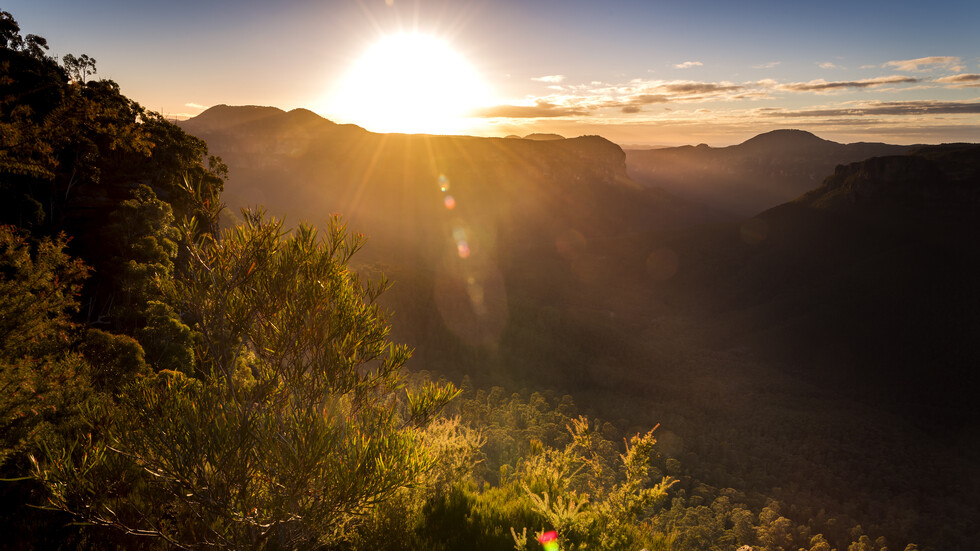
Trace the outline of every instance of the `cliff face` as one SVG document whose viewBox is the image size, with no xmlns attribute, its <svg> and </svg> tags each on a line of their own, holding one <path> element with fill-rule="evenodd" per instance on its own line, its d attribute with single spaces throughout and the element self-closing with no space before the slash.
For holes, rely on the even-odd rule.
<svg viewBox="0 0 980 551">
<path fill-rule="evenodd" d="M 974 208 L 980 204 L 980 190 L 976 184 L 980 181 L 980 145 L 952 145 L 920 147 L 905 155 L 878 157 L 851 164 L 838 166 L 833 174 L 819 187 L 801 197 L 798 203 L 843 213 L 858 208 L 874 208 L 905 207 L 919 209 L 949 209 L 958 210 Z"/>
</svg>

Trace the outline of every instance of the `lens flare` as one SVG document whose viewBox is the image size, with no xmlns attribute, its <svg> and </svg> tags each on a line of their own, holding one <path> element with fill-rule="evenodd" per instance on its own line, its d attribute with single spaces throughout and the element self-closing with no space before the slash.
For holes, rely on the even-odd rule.
<svg viewBox="0 0 980 551">
<path fill-rule="evenodd" d="M 494 265 L 485 259 L 472 258 L 464 263 L 458 259 L 447 263 L 444 270 L 437 273 L 434 290 L 434 301 L 445 325 L 449 330 L 467 344 L 492 347 L 496 346 L 506 326 L 508 317 L 507 301 L 503 278 Z"/>
<path fill-rule="evenodd" d="M 545 551 L 558 551 L 559 547 L 557 539 L 557 535 L 556 531 L 551 531 L 541 534 L 538 538 L 538 540 L 542 545 Z"/>
</svg>

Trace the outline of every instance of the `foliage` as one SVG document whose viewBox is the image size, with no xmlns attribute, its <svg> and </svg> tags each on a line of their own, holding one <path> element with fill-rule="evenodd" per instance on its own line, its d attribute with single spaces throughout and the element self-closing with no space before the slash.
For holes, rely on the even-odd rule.
<svg viewBox="0 0 980 551">
<path fill-rule="evenodd" d="M 76 296 L 88 271 L 80 261 L 72 259 L 64 252 L 68 240 L 64 235 L 53 239 L 43 239 L 33 247 L 23 232 L 9 226 L 0 226 L 0 353 L 5 357 L 36 357 L 54 353 L 68 342 L 68 333 L 73 327 L 70 315 L 78 309 Z"/>
<path fill-rule="evenodd" d="M 38 449 L 42 442 L 70 436 L 79 424 L 78 406 L 91 395 L 87 363 L 70 348 L 75 339 L 75 326 L 70 317 L 78 309 L 77 294 L 89 269 L 64 253 L 67 239 L 62 236 L 31 241 L 24 232 L 8 226 L 0 226 L 0 477 L 15 479 L 0 486 L 0 525 L 5 526 L 4 544 L 16 549 L 19 540 L 24 547 L 41 547 L 43 531 L 35 528 L 42 516 L 21 506 L 24 501 L 37 499 L 36 487 L 22 478 L 27 455 Z"/>
<path fill-rule="evenodd" d="M 405 392 L 400 371 L 410 352 L 387 342 L 388 329 L 375 302 L 385 284 L 362 282 L 346 265 L 361 243 L 335 218 L 322 241 L 312 228 L 301 226 L 289 236 L 278 222 L 247 212 L 245 225 L 225 233 L 220 241 L 206 238 L 188 244 L 193 269 L 175 290 L 180 304 L 201 335 L 195 350 L 199 378 L 166 371 L 139 379 L 122 396 L 117 409 L 94 409 L 90 415 L 94 439 L 58 450 L 36 465 L 35 474 L 51 492 L 51 504 L 84 520 L 162 539 L 185 548 L 313 548 L 342 541 L 366 510 L 408 485 L 417 484 L 433 466 L 433 459 L 423 451 L 421 429 L 454 393 L 450 386 L 429 385 L 416 392 Z"/>
<path fill-rule="evenodd" d="M 563 547 L 570 550 L 591 548 L 608 549 L 638 549 L 646 534 L 638 521 L 666 496 L 667 489 L 676 482 L 666 477 L 649 487 L 649 461 L 656 441 L 651 430 L 644 435 L 635 435 L 619 458 L 621 464 L 615 471 L 604 450 L 609 443 L 600 436 L 598 426 L 591 426 L 587 418 L 580 417 L 572 420 L 568 428 L 573 440 L 562 450 L 543 448 L 520 463 L 515 474 L 529 499 L 533 510 L 543 517 L 545 529 L 556 529 Z"/>
<path fill-rule="evenodd" d="M 116 393 L 135 381 L 136 377 L 147 375 L 144 351 L 137 341 L 131 337 L 111 333 L 95 329 L 88 329 L 80 348 L 82 354 L 92 367 L 91 377 L 93 386 L 101 392 Z"/>
<path fill-rule="evenodd" d="M 634 437 L 622 450 L 596 430 L 609 424 L 590 424 L 584 417 L 572 418 L 566 415 L 575 411 L 568 397 L 548 399 L 543 394 L 502 396 L 498 387 L 489 392 L 477 391 L 451 404 L 452 416 L 434 424 L 427 430 L 425 441 L 443 466 L 453 465 L 454 476 L 447 485 L 440 476 L 431 478 L 424 487 L 409 489 L 373 512 L 367 524 L 360 530 L 352 548 L 452 550 L 456 549 L 497 550 L 535 548 L 534 534 L 556 528 L 563 549 L 637 549 L 657 538 L 646 523 L 672 483 L 667 478 L 650 485 L 649 463 L 654 443 L 652 432 Z M 557 420 L 568 426 L 562 435 L 551 434 L 546 443 L 533 437 Z M 491 447 L 506 453 L 494 456 L 484 454 Z M 499 457 L 513 457 L 509 462 L 497 463 Z M 506 427 L 517 420 L 522 428 Z M 564 444 L 553 448 L 555 437 Z M 505 442 L 492 441 L 505 436 Z M 488 423 L 484 414 L 493 415 Z M 518 418 L 509 414 L 523 412 Z"/>
</svg>

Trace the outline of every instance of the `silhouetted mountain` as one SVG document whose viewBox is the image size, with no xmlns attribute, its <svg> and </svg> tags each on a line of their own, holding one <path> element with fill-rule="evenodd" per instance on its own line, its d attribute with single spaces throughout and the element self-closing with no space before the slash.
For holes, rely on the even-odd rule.
<svg viewBox="0 0 980 551">
<path fill-rule="evenodd" d="M 797 153 L 803 151 L 835 148 L 840 144 L 820 138 L 810 132 L 794 129 L 780 129 L 758 135 L 736 146 L 740 153 L 767 155 L 785 153 Z"/>
<path fill-rule="evenodd" d="M 748 216 L 796 197 L 814 187 L 839 164 L 853 162 L 875 156 L 901 154 L 909 147 L 872 143 L 839 144 L 800 130 L 777 130 L 756 136 L 738 145 L 722 148 L 713 148 L 706 145 L 626 151 L 629 174 L 642 185 L 662 188 L 670 193 L 737 216 Z"/>
<path fill-rule="evenodd" d="M 524 135 L 524 139 L 543 141 L 558 140 L 562 140 L 567 138 L 558 134 L 544 133 L 533 133 L 525 136 Z"/>
</svg>

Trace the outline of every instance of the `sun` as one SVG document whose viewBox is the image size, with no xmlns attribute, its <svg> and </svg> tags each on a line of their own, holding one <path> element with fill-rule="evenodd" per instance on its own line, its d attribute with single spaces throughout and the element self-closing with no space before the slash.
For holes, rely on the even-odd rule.
<svg viewBox="0 0 980 551">
<path fill-rule="evenodd" d="M 385 37 L 367 50 L 340 82 L 330 102 L 329 110 L 334 117 L 344 122 L 351 122 L 377 132 L 427 133 L 442 134 L 460 132 L 468 126 L 466 118 L 471 111 L 488 103 L 489 87 L 469 62 L 446 42 L 430 35 L 406 33 Z"/>
</svg>

